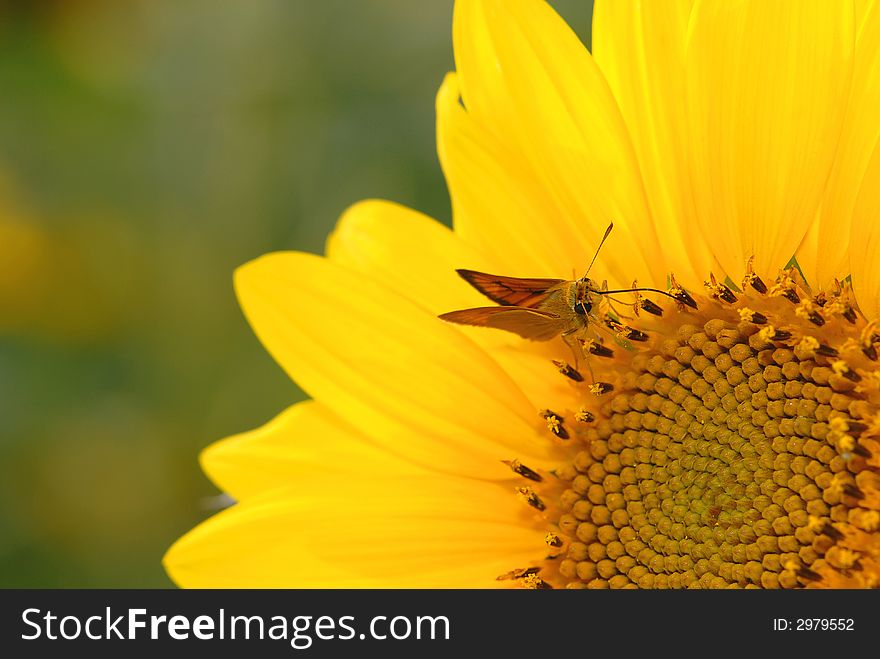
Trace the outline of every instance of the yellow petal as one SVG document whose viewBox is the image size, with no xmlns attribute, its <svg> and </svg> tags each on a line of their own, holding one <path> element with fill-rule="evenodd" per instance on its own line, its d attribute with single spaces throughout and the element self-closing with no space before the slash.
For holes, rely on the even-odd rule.
<svg viewBox="0 0 880 659">
<path fill-rule="evenodd" d="M 697 221 L 688 177 L 687 126 L 684 65 L 688 21 L 694 0 L 653 0 L 649 2 L 622 2 L 618 0 L 599 0 L 594 4 L 593 23 L 593 56 L 612 89 L 633 141 L 662 250 L 662 259 L 681 284 L 692 289 L 699 288 L 714 265 L 710 243 L 705 240 Z"/>
<path fill-rule="evenodd" d="M 488 301 L 454 273 L 461 266 L 505 273 L 513 272 L 487 260 L 468 247 L 459 236 L 427 216 L 399 205 L 382 201 L 365 201 L 354 205 L 344 214 L 328 243 L 328 256 L 331 260 L 379 278 L 390 287 L 436 313 L 476 306 L 485 306 Z M 545 408 L 552 403 L 558 406 L 566 404 L 574 395 L 566 380 L 555 370 L 550 360 L 560 352 L 556 341 L 552 345 L 553 354 L 539 355 L 533 353 L 542 346 L 516 338 L 508 333 L 478 328 L 455 327 L 482 346 L 524 392 L 536 408 Z M 483 186 L 480 196 L 491 197 Z M 533 264 L 527 272 L 533 275 L 536 271 Z M 507 171 L 503 163 L 495 162 L 502 170 Z M 454 106 L 462 110 L 456 99 Z"/>
<path fill-rule="evenodd" d="M 656 257 L 659 243 L 649 213 L 635 155 L 623 120 L 607 84 L 587 51 L 567 25 L 546 3 L 536 0 L 460 0 L 454 5 L 453 34 L 456 64 L 464 105 L 478 130 L 490 133 L 513 153 L 512 162 L 525 178 L 523 185 L 540 185 L 552 201 L 540 226 L 557 223 L 553 231 L 565 231 L 569 239 L 557 245 L 556 252 L 565 254 L 564 265 L 581 270 L 589 261 L 608 223 L 613 220 L 618 228 L 601 255 L 596 279 L 607 276 L 615 285 L 631 283 L 633 277 L 656 283 L 665 281 L 665 269 Z"/>
<path fill-rule="evenodd" d="M 757 273 L 770 279 L 790 260 L 817 211 L 836 151 L 851 80 L 854 35 L 852 3 L 819 0 L 772 2 L 763 0 L 698 0 L 691 15 L 687 62 L 689 124 L 691 128 L 691 181 L 698 217 L 705 235 L 710 236 L 720 263 L 735 282 L 739 282 L 749 258 L 754 255 Z"/>
<path fill-rule="evenodd" d="M 553 408 L 558 414 L 567 409 L 578 409 L 585 394 L 583 386 L 578 386 L 559 373 L 551 360 L 561 357 L 566 358 L 574 365 L 574 361 L 566 347 L 550 344 L 526 348 L 520 343 L 494 346 L 492 355 L 511 377 L 518 383 L 536 409 Z M 585 374 L 587 366 L 582 359 L 579 366 Z"/>
<path fill-rule="evenodd" d="M 236 288 L 242 308 L 261 341 L 274 358 L 305 391 L 389 451 L 440 470 L 492 478 L 498 461 L 512 455 L 542 461 L 553 455 L 550 443 L 536 432 L 535 411 L 515 383 L 484 351 L 453 327 L 366 275 L 350 271 L 323 258 L 301 253 L 275 253 L 257 259 L 236 271 Z"/>
<path fill-rule="evenodd" d="M 346 477 L 351 474 L 368 474 L 381 473 L 391 476 L 421 474 L 424 470 L 384 450 L 315 401 L 307 401 L 294 405 L 260 428 L 216 442 L 202 452 L 201 463 L 204 470 L 218 487 L 240 501 L 271 490 L 293 485 L 314 474 L 325 474 L 327 478 Z"/>
<path fill-rule="evenodd" d="M 880 7 L 873 4 L 863 10 L 856 47 L 852 87 L 837 155 L 827 185 L 823 201 L 810 232 L 798 251 L 798 262 L 808 281 L 815 288 L 828 289 L 832 287 L 835 279 L 844 279 L 850 272 L 849 253 L 850 243 L 850 225 L 856 200 L 872 153 L 880 135 L 880 122 L 877 118 L 877 111 L 880 106 Z"/>
<path fill-rule="evenodd" d="M 328 241 L 327 256 L 334 262 L 377 278 L 390 288 L 423 306 L 435 314 L 462 308 L 485 305 L 487 299 L 464 282 L 456 273 L 457 268 L 484 270 L 491 269 L 493 265 L 468 246 L 448 228 L 425 215 L 391 202 L 371 200 L 357 203 L 344 213 Z"/>
<path fill-rule="evenodd" d="M 490 304 L 487 299 L 457 274 L 455 269 L 464 268 L 508 275 L 519 269 L 530 275 L 546 271 L 536 267 L 532 258 L 515 267 L 504 259 L 499 262 L 467 244 L 461 236 L 427 216 L 392 202 L 369 200 L 357 203 L 345 212 L 328 241 L 328 258 L 333 262 L 376 278 L 399 294 L 426 308 L 433 314 Z M 454 325 L 454 327 L 494 355 L 494 347 L 510 344 L 512 335 L 505 332 Z"/>
<path fill-rule="evenodd" d="M 461 105 L 457 75 L 448 74 L 438 93 L 436 105 L 438 153 L 451 195 L 455 232 L 463 241 L 490 256 L 499 274 L 511 276 L 569 278 L 584 267 L 584 255 L 580 245 L 572 241 L 570 229 L 561 220 L 555 201 L 523 160 L 522 155 L 505 145 L 488 130 L 476 122 Z"/>
<path fill-rule="evenodd" d="M 853 288 L 860 308 L 869 320 L 880 320 L 880 266 L 877 261 L 880 250 L 880 185 L 880 143 L 875 148 L 866 171 L 853 215 L 850 254 L 850 260 Z"/>
<path fill-rule="evenodd" d="M 854 0 L 856 23 L 860 32 L 864 21 L 870 12 L 873 11 L 876 4 L 876 0 Z"/>
<path fill-rule="evenodd" d="M 526 567 L 541 559 L 542 533 L 528 521 L 530 509 L 515 497 L 512 487 L 436 475 L 409 477 L 377 473 L 349 479 L 306 478 L 296 486 L 248 500 L 213 517 L 177 541 L 167 553 L 163 562 L 171 578 L 181 587 L 241 588 L 326 588 L 493 587 L 497 576 L 515 567 Z"/>
</svg>

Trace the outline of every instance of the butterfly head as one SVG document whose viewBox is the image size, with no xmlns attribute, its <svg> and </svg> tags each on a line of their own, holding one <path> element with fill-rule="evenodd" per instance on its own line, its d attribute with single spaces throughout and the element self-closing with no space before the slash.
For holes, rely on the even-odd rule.
<svg viewBox="0 0 880 659">
<path fill-rule="evenodd" d="M 572 310 L 577 314 L 583 316 L 590 314 L 593 308 L 593 302 L 592 293 L 595 291 L 594 284 L 589 278 L 583 277 L 575 282 L 573 299 L 572 300 Z"/>
</svg>

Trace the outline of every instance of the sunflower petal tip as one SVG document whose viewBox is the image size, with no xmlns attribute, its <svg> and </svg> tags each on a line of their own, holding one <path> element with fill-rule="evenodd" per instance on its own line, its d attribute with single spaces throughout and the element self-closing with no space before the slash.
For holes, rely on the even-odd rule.
<svg viewBox="0 0 880 659">
<path fill-rule="evenodd" d="M 440 122 L 445 118 L 448 110 L 460 102 L 461 95 L 458 75 L 454 70 L 446 73 L 435 97 L 435 109 L 437 117 L 437 121 Z"/>
<path fill-rule="evenodd" d="M 166 551 L 161 560 L 162 567 L 168 577 L 175 586 L 179 588 L 186 587 L 185 580 L 182 575 L 185 571 L 182 567 L 179 559 L 180 547 L 181 543 L 188 537 L 185 535 L 172 544 Z"/>
<path fill-rule="evenodd" d="M 227 449 L 231 439 L 227 438 L 213 443 L 202 449 L 198 456 L 198 461 L 203 472 L 207 474 L 209 478 L 216 483 L 215 474 L 219 465 L 227 455 Z"/>
</svg>

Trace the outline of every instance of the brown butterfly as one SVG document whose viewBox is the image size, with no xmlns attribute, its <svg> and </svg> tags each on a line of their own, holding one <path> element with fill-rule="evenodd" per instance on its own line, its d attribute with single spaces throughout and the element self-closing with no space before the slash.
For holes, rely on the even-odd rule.
<svg viewBox="0 0 880 659">
<path fill-rule="evenodd" d="M 457 270 L 458 274 L 481 293 L 500 306 L 482 307 L 454 311 L 440 315 L 441 319 L 454 323 L 500 329 L 511 332 L 530 340 L 547 341 L 561 335 L 568 345 L 573 346 L 572 338 L 582 338 L 587 335 L 592 325 L 609 329 L 622 337 L 632 340 L 647 340 L 647 335 L 621 323 L 604 309 L 600 311 L 603 300 L 599 297 L 617 293 L 649 291 L 665 295 L 691 306 L 689 299 L 682 299 L 678 292 L 670 293 L 650 288 L 637 288 L 608 290 L 587 277 L 599 251 L 613 228 L 612 223 L 607 229 L 584 276 L 576 280 L 508 277 L 463 269 Z M 663 314 L 660 307 L 646 300 L 642 308 L 657 315 Z"/>
</svg>

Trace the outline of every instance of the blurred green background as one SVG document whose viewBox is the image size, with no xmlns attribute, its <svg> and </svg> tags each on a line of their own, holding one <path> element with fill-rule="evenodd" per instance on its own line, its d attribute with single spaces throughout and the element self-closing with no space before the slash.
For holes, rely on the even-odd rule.
<svg viewBox="0 0 880 659">
<path fill-rule="evenodd" d="M 212 441 L 260 425 L 303 395 L 264 352 L 240 314 L 230 285 L 234 267 L 269 250 L 296 249 L 321 252 L 326 235 L 345 206 L 367 196 L 393 199 L 449 222 L 449 202 L 434 148 L 434 93 L 452 64 L 451 27 L 452 0 L 23 0 L 0 5 L 0 587 L 168 587 L 159 559 L 171 542 L 217 508 L 217 491 L 198 470 L 197 453 Z M 590 0 L 552 2 L 584 39 L 589 39 Z"/>
</svg>

